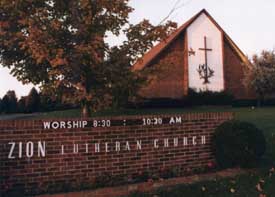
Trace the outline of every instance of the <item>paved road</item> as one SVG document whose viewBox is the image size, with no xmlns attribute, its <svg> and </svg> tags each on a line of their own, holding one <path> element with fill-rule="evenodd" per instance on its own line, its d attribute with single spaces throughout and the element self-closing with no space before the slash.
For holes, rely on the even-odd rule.
<svg viewBox="0 0 275 197">
<path fill-rule="evenodd" d="M 34 113 L 30 114 L 14 114 L 4 115 L 0 115 L 0 120 L 11 120 L 26 119 L 30 119 L 34 117 L 35 116 L 39 115 L 41 113 Z"/>
</svg>

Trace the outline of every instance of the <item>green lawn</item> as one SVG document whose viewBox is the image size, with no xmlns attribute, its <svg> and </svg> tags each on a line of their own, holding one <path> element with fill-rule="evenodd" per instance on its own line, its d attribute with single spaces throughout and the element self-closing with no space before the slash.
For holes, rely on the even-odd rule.
<svg viewBox="0 0 275 197">
<path fill-rule="evenodd" d="M 92 114 L 93 117 L 100 116 L 109 116 L 130 115 L 134 115 L 165 114 L 185 113 L 192 112 L 209 112 L 228 111 L 232 111 L 236 112 L 240 110 L 241 111 L 251 111 L 250 108 L 233 108 L 228 106 L 218 107 L 214 107 L 204 106 L 206 107 L 201 106 L 203 107 L 183 108 L 158 108 L 148 109 L 150 108 L 144 109 L 130 109 L 112 110 L 108 110 L 96 112 Z M 36 118 L 66 118 L 70 117 L 71 118 L 78 117 L 82 114 L 81 113 L 80 109 L 71 109 L 73 110 L 59 111 L 47 112 L 39 114 Z M 274 113 L 275 111 L 275 106 L 274 108 Z"/>
<path fill-rule="evenodd" d="M 35 119 L 48 118 L 74 118 L 79 117 L 81 116 L 81 112 L 80 109 L 69 109 L 71 110 L 60 111 L 44 112 L 34 117 Z"/>
<path fill-rule="evenodd" d="M 239 197 L 266 197 L 259 194 L 264 194 L 268 197 L 275 196 L 275 174 L 271 176 L 269 175 L 269 171 L 275 164 L 274 160 L 275 158 L 275 107 L 255 108 L 256 109 L 248 108 L 215 107 L 198 107 L 196 108 L 185 108 L 153 109 L 129 110 L 112 111 L 112 110 L 95 113 L 91 116 L 109 116 L 126 115 L 149 114 L 162 114 L 164 113 L 169 114 L 195 112 L 210 112 L 227 111 L 234 112 L 236 119 L 251 122 L 264 131 L 267 143 L 267 151 L 261 165 L 256 173 L 251 174 L 241 175 L 233 179 L 232 178 L 228 179 L 218 180 L 196 183 L 189 185 L 181 185 L 169 188 L 165 188 L 156 191 L 149 194 L 139 193 L 131 195 L 131 197 L 146 197 L 150 196 L 175 197 L 208 197 L 212 196 L 219 197 L 219 196 L 224 197 L 234 196 Z M 72 117 L 80 117 L 80 110 L 67 110 L 69 111 L 52 112 L 41 115 L 35 118 Z M 261 193 L 255 189 L 260 180 L 265 180 L 260 184 L 263 190 Z"/>
</svg>

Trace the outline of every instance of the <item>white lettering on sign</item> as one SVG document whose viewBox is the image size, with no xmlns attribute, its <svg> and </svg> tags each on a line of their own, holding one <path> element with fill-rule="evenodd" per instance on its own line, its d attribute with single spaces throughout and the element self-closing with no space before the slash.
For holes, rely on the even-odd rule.
<svg viewBox="0 0 275 197">
<path fill-rule="evenodd" d="M 181 124 L 182 122 L 182 118 L 180 117 L 171 117 L 169 123 L 170 124 Z"/>
<path fill-rule="evenodd" d="M 105 150 L 106 154 L 108 152 L 110 152 L 109 149 L 109 145 L 107 141 L 105 144 Z"/>
<path fill-rule="evenodd" d="M 78 153 L 79 149 L 79 148 L 78 144 L 74 144 L 73 151 L 74 154 Z"/>
<path fill-rule="evenodd" d="M 64 155 L 64 145 L 62 145 L 61 148 L 61 155 Z"/>
<path fill-rule="evenodd" d="M 89 145 L 90 144 L 86 143 L 85 146 L 86 153 L 90 152 L 89 151 L 88 149 Z"/>
<path fill-rule="evenodd" d="M 188 139 L 189 138 L 185 137 L 183 139 L 183 145 L 186 146 L 188 145 Z"/>
<path fill-rule="evenodd" d="M 12 155 L 14 154 L 13 153 L 15 148 L 16 143 L 14 142 L 9 142 L 11 143 L 7 143 L 10 145 L 11 145 L 11 146 L 8 156 L 9 159 L 13 159 L 16 157 Z"/>
<path fill-rule="evenodd" d="M 34 147 L 33 142 L 27 142 L 26 147 L 26 156 L 29 158 L 33 157 L 33 149 Z"/>
<path fill-rule="evenodd" d="M 143 150 L 143 140 L 137 140 L 135 141 L 118 141 L 112 142 L 112 141 L 89 143 L 85 142 L 79 143 L 66 144 L 66 150 L 65 145 L 61 144 L 61 151 L 58 153 L 61 155 L 69 154 L 74 153 L 72 154 L 95 153 L 99 153 L 103 152 L 107 153 L 114 152 L 139 150 Z M 9 149 L 8 154 L 8 159 L 13 159 L 27 157 L 25 158 L 42 157 L 46 157 L 46 142 L 44 141 L 32 142 L 34 141 L 27 141 L 26 143 L 22 142 L 9 142 L 8 145 Z M 151 146 L 154 149 L 163 149 L 183 147 L 190 146 L 194 146 L 205 145 L 207 139 L 205 135 L 200 136 L 186 136 L 179 138 L 180 137 L 160 138 L 152 139 L 151 142 L 145 140 L 145 147 Z M 89 147 L 94 147 L 94 149 L 89 152 Z"/>
<path fill-rule="evenodd" d="M 196 138 L 198 137 L 194 136 L 192 138 L 192 143 L 193 145 L 197 145 Z"/>
<path fill-rule="evenodd" d="M 22 158 L 22 142 L 19 142 L 19 145 L 18 154 L 19 152 L 18 157 L 21 158 Z"/>
<path fill-rule="evenodd" d="M 169 147 L 169 140 L 170 139 L 166 138 L 164 140 L 164 147 Z"/>
<path fill-rule="evenodd" d="M 206 138 L 207 137 L 203 136 L 201 138 L 201 144 L 206 144 Z"/>
<path fill-rule="evenodd" d="M 75 129 L 89 127 L 87 126 L 96 128 L 101 127 L 109 127 L 113 126 L 111 120 L 109 119 L 105 119 L 97 120 L 95 119 L 88 122 L 87 120 L 78 120 L 58 121 L 47 121 L 43 122 L 43 128 L 46 129 L 52 129 L 56 130 L 61 129 Z M 156 126 L 164 124 L 182 124 L 183 120 L 181 116 L 171 116 L 173 117 L 168 117 L 164 119 L 160 117 L 143 118 L 139 120 L 143 121 L 140 123 L 144 126 Z M 126 126 L 128 122 L 127 120 L 123 120 L 120 124 L 124 126 Z M 118 126 L 117 122 L 115 126 Z"/>
<path fill-rule="evenodd" d="M 158 143 L 158 139 L 154 139 L 154 148 L 158 148 L 159 147 Z"/>
<path fill-rule="evenodd" d="M 44 140 L 43 142 L 43 144 L 40 140 L 38 143 L 38 157 L 45 157 L 46 153 L 46 144 Z"/>
<path fill-rule="evenodd" d="M 98 153 L 100 152 L 100 144 L 99 143 L 95 143 L 95 152 Z"/>
<path fill-rule="evenodd" d="M 177 147 L 178 145 L 178 138 L 174 138 L 174 147 Z"/>
<path fill-rule="evenodd" d="M 37 153 L 38 158 L 39 157 L 45 157 L 46 155 L 46 142 L 44 141 L 39 141 L 36 143 L 29 141 L 23 146 L 23 143 L 24 142 L 18 142 L 18 144 L 15 143 L 17 142 L 9 142 L 8 145 L 10 145 L 8 156 L 8 159 L 22 158 L 23 156 L 23 151 L 26 151 L 25 152 L 25 154 L 27 158 L 31 158 L 35 156 L 33 155 L 36 154 Z M 15 154 L 15 150 L 17 149 L 18 151 L 18 155 Z M 38 151 L 35 154 L 35 149 L 36 150 Z M 23 148 L 24 146 L 24 150 L 23 150 Z M 36 149 L 35 147 L 36 145 Z"/>
<path fill-rule="evenodd" d="M 120 150 L 120 142 L 116 141 L 115 144 L 115 148 L 116 152 L 119 152 Z"/>
<path fill-rule="evenodd" d="M 55 121 L 51 122 L 47 121 L 49 122 L 43 122 L 44 129 L 67 129 L 65 128 L 69 129 L 84 128 L 87 126 L 88 122 L 86 121 Z"/>
<path fill-rule="evenodd" d="M 111 127 L 111 120 L 94 120 L 93 123 L 93 127 L 96 127 L 94 128 L 99 127 Z"/>
<path fill-rule="evenodd" d="M 130 145 L 128 141 L 126 141 L 126 143 L 125 150 L 126 150 L 130 151 L 131 149 L 130 150 Z"/>
<path fill-rule="evenodd" d="M 162 118 L 159 118 L 156 117 L 152 118 L 144 118 L 142 119 L 143 123 L 144 126 L 149 125 L 161 125 L 163 122 Z"/>
<path fill-rule="evenodd" d="M 138 142 L 137 140 L 137 144 L 136 148 L 137 150 L 141 150 L 142 148 L 142 141 L 140 139 Z"/>
</svg>

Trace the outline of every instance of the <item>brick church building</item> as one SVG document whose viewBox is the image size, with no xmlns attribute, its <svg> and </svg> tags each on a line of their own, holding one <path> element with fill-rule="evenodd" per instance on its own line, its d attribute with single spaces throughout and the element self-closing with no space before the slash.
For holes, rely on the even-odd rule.
<svg viewBox="0 0 275 197">
<path fill-rule="evenodd" d="M 252 66 L 245 55 L 210 15 L 206 10 L 202 10 L 180 27 L 166 39 L 155 46 L 133 65 L 133 71 L 156 67 L 158 71 L 153 75 L 147 84 L 140 92 L 142 97 L 150 99 L 162 98 L 179 99 L 184 98 L 188 93 L 188 89 L 191 88 L 197 91 L 224 91 L 233 94 L 236 99 L 248 99 L 254 97 L 252 92 L 246 88 L 243 82 L 247 65 Z"/>
</svg>

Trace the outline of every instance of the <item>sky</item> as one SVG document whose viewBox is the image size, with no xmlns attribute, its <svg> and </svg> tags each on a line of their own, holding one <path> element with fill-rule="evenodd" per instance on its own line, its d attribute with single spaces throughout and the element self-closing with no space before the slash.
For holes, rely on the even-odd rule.
<svg viewBox="0 0 275 197">
<path fill-rule="evenodd" d="M 258 0 L 181 0 L 180 5 L 184 4 L 172 14 L 169 19 L 177 22 L 179 26 L 201 10 L 206 9 L 218 23 L 233 40 L 245 54 L 250 57 L 255 53 L 259 54 L 263 50 L 273 50 L 275 47 L 275 26 L 273 21 L 275 21 L 275 0 L 266 0 L 262 1 Z M 157 24 L 165 18 L 178 0 L 130 0 L 130 4 L 135 10 L 130 15 L 130 22 L 135 24 L 144 19 L 145 18 L 150 20 L 153 24 Z M 9 90 L 15 90 L 18 97 L 25 96 L 34 85 L 23 85 L 10 75 L 8 68 L 3 68 L 0 64 L 0 98 Z M 123 36 L 119 37 L 109 36 L 107 42 L 111 45 L 115 45 L 121 43 L 124 38 Z"/>
</svg>

